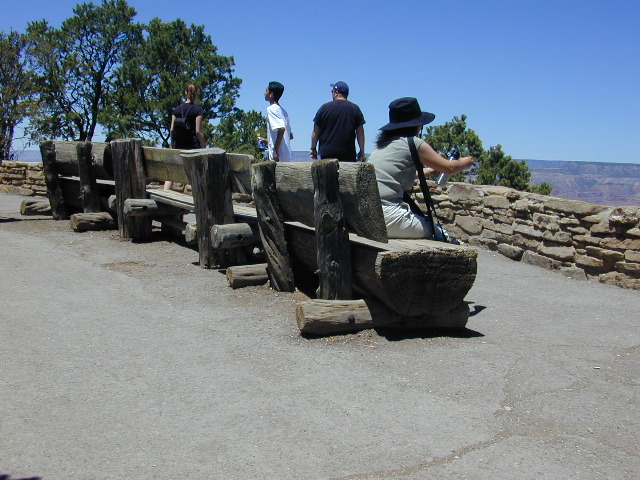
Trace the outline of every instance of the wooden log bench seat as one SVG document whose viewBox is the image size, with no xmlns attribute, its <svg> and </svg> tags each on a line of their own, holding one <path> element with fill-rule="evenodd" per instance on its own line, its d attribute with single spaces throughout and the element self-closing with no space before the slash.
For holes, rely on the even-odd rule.
<svg viewBox="0 0 640 480">
<path fill-rule="evenodd" d="M 109 143 L 97 142 L 57 141 L 48 140 L 41 142 L 40 147 L 48 199 L 51 207 L 51 214 L 55 220 L 69 220 L 73 230 L 78 231 L 110 229 L 115 228 L 114 211 L 109 208 L 108 198 L 115 193 L 112 161 Z"/>
<path fill-rule="evenodd" d="M 145 240 L 151 238 L 151 220 L 159 221 L 163 229 L 172 229 L 184 234 L 187 243 L 198 243 L 199 263 L 203 268 L 222 267 L 243 262 L 246 256 L 241 245 L 221 246 L 212 241 L 211 229 L 215 224 L 220 226 L 234 223 L 232 205 L 232 193 L 249 194 L 251 189 L 250 174 L 251 155 L 228 153 L 221 149 L 215 148 L 182 151 L 173 149 L 143 147 L 140 139 L 124 139 L 111 141 L 116 191 L 114 203 L 118 216 L 118 227 L 122 238 Z M 192 194 L 186 194 L 149 185 L 155 182 L 163 183 L 169 181 L 191 185 Z M 195 213 L 196 222 L 189 224 L 182 219 L 186 213 Z"/>
<path fill-rule="evenodd" d="M 267 258 L 267 265 L 252 269 L 259 281 L 264 281 L 265 271 L 273 289 L 291 292 L 302 279 L 294 277 L 294 264 L 303 267 L 301 275 L 318 277 L 317 299 L 298 304 L 296 317 L 302 333 L 321 334 L 355 331 L 373 326 L 464 328 L 470 312 L 463 300 L 475 281 L 477 251 L 473 248 L 428 240 L 413 240 L 387 239 L 373 165 L 364 163 L 344 163 L 328 160 L 314 162 L 277 163 L 265 162 L 253 166 L 253 192 L 256 208 L 235 206 L 234 213 L 237 222 L 257 222 Z M 232 267 L 226 272 L 231 284 L 237 270 L 242 283 L 250 283 L 246 278 L 246 267 Z"/>
</svg>

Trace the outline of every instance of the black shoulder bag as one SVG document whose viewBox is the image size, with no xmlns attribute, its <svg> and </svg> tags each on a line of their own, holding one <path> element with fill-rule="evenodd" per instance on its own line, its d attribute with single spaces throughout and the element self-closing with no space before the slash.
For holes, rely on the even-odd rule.
<svg viewBox="0 0 640 480">
<path fill-rule="evenodd" d="M 411 197 L 409 192 L 404 193 L 403 199 L 409 206 L 412 212 L 425 218 L 431 224 L 433 231 L 435 240 L 450 243 L 459 243 L 449 235 L 439 222 L 436 215 L 435 209 L 426 180 L 421 162 L 420 161 L 413 137 L 407 137 L 407 139 L 412 159 L 418 174 L 420 186 L 422 191 L 427 209 L 426 213 L 422 211 L 415 201 Z"/>
</svg>

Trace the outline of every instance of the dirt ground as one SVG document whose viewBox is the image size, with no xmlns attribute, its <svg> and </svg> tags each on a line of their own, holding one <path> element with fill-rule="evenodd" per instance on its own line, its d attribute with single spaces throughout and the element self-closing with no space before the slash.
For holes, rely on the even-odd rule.
<svg viewBox="0 0 640 480">
<path fill-rule="evenodd" d="M 122 242 L 115 231 L 74 233 L 66 222 L 18 215 L 21 198 L 0 193 L 0 478 L 53 480 L 84 479 L 454 479 L 635 479 L 640 468 L 640 399 L 637 380 L 640 376 L 639 292 L 569 278 L 480 250 L 477 281 L 466 298 L 472 312 L 467 329 L 456 334 L 441 331 L 394 333 L 369 330 L 356 334 L 317 338 L 301 337 L 295 323 L 295 302 L 302 294 L 277 293 L 265 286 L 231 290 L 222 271 L 200 269 L 196 250 L 159 234 L 149 243 Z"/>
</svg>

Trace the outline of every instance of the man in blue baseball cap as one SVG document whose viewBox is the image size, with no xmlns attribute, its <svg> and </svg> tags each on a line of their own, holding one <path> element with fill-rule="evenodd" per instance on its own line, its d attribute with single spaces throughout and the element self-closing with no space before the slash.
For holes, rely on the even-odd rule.
<svg viewBox="0 0 640 480">
<path fill-rule="evenodd" d="M 321 106 L 314 118 L 314 126 L 311 140 L 310 157 L 314 159 L 321 158 L 335 158 L 341 161 L 364 161 L 364 147 L 365 139 L 363 126 L 365 122 L 364 116 L 357 105 L 347 100 L 349 93 L 349 87 L 345 82 L 339 81 L 331 84 L 333 100 Z M 356 157 L 355 143 L 356 139 L 359 147 L 359 151 Z M 319 141 L 319 150 L 315 149 Z"/>
</svg>

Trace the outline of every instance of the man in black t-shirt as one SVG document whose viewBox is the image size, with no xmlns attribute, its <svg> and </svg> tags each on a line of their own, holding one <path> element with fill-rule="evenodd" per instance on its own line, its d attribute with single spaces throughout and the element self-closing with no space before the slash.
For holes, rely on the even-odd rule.
<svg viewBox="0 0 640 480">
<path fill-rule="evenodd" d="M 357 105 L 347 100 L 349 88 L 346 83 L 341 81 L 331 85 L 333 100 L 321 106 L 314 118 L 314 128 L 312 133 L 310 155 L 312 159 L 323 158 L 336 158 L 340 161 L 362 161 L 364 157 L 364 128 L 365 120 L 362 113 Z M 357 138 L 359 150 L 356 158 L 355 142 Z M 319 141 L 319 151 L 315 149 Z"/>
</svg>

